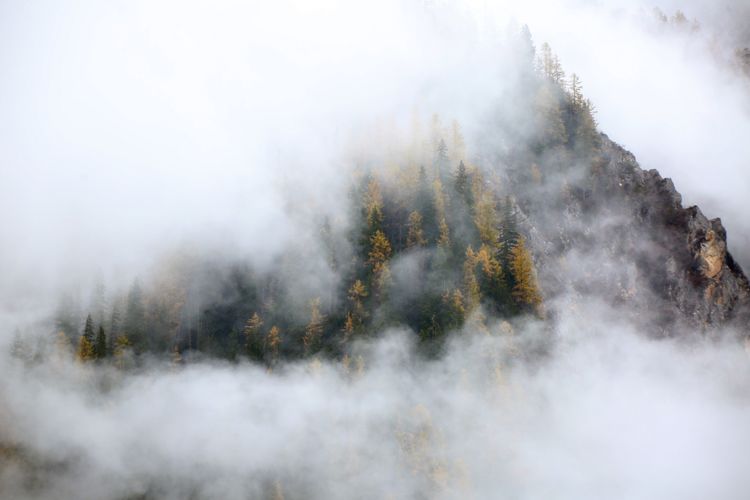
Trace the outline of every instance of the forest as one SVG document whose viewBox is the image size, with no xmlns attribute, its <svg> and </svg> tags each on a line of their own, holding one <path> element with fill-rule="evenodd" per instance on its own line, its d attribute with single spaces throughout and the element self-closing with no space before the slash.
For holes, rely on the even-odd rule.
<svg viewBox="0 0 750 500">
<path fill-rule="evenodd" d="M 57 351 L 83 362 L 112 363 L 121 367 L 137 365 L 139 357 L 148 354 L 181 363 L 195 353 L 236 361 L 245 359 L 272 367 L 280 360 L 319 356 L 345 358 L 351 342 L 391 327 L 405 326 L 415 333 L 426 356 L 439 356 L 446 337 L 469 321 L 473 328 L 482 329 L 486 316 L 511 319 L 522 314 L 545 318 L 544 293 L 537 279 L 534 256 L 517 221 L 518 204 L 513 192 L 488 162 L 474 163 L 456 120 L 446 127 L 435 113 L 423 133 L 416 115 L 409 139 L 395 146 L 387 165 L 367 156 L 356 157 L 350 176 L 347 227 L 334 231 L 326 217 L 319 221 L 318 235 L 329 271 L 337 279 L 317 296 L 298 297 L 293 276 L 307 273 L 302 255 L 287 255 L 271 268 L 258 272 L 247 263 L 233 263 L 209 293 L 200 289 L 200 274 L 213 272 L 210 262 L 174 262 L 158 277 L 144 276 L 136 279 L 125 294 L 111 293 L 101 281 L 91 292 L 89 306 L 82 306 L 80 298 L 68 293 L 61 299 L 47 347 L 26 345 L 20 333 L 12 347 L 17 356 L 31 360 L 45 351 Z M 518 57 L 526 61 L 523 75 L 536 134 L 515 144 L 501 159 L 522 183 L 541 183 L 545 168 L 559 168 L 573 158 L 596 169 L 599 140 L 592 103 L 583 96 L 581 80 L 573 73 L 567 78 L 556 55 L 546 42 L 536 52 L 528 28 L 523 28 L 513 42 Z"/>
</svg>

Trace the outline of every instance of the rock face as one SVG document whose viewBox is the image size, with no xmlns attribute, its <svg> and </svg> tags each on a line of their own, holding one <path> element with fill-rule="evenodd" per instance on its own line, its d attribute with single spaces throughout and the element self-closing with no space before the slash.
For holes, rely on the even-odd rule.
<svg viewBox="0 0 750 500">
<path fill-rule="evenodd" d="M 727 249 L 726 232 L 719 219 L 708 220 L 696 206 L 683 208 L 681 197 L 670 179 L 664 178 L 655 170 L 643 171 L 632 154 L 602 135 L 601 155 L 587 164 L 580 164 L 563 171 L 545 172 L 543 182 L 536 183 L 521 176 L 512 176 L 524 225 L 536 253 L 540 277 L 550 296 L 572 292 L 582 297 L 593 295 L 616 304 L 622 303 L 634 306 L 623 310 L 636 311 L 635 318 L 656 335 L 674 335 L 685 329 L 708 333 L 719 331 L 720 327 L 731 327 L 743 336 L 750 325 L 750 283 Z"/>
</svg>

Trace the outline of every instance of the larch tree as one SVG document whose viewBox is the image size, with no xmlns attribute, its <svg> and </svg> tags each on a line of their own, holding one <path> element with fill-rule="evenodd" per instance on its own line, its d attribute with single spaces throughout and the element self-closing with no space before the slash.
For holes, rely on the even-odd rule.
<svg viewBox="0 0 750 500">
<path fill-rule="evenodd" d="M 542 298 L 537 281 L 533 260 L 530 253 L 526 247 L 524 238 L 521 237 L 511 251 L 511 256 L 510 269 L 514 279 L 514 285 L 512 291 L 513 297 L 520 306 L 525 307 L 538 308 L 542 302 Z"/>
<path fill-rule="evenodd" d="M 391 279 L 391 275 L 388 263 L 392 250 L 390 243 L 384 233 L 378 230 L 371 239 L 371 249 L 368 256 L 368 264 L 370 265 L 372 276 L 371 282 L 375 297 L 379 300 L 382 300 L 384 296 Z"/>
<path fill-rule="evenodd" d="M 499 232 L 497 223 L 498 219 L 495 207 L 495 197 L 490 193 L 483 193 L 476 204 L 474 221 L 478 231 L 480 239 L 483 243 L 495 248 L 498 244 L 499 240 Z"/>
<path fill-rule="evenodd" d="M 320 299 L 317 297 L 310 301 L 310 319 L 306 327 L 303 341 L 305 352 L 308 355 L 316 350 L 319 346 L 320 340 L 323 332 L 324 318 L 320 311 Z"/>
<path fill-rule="evenodd" d="M 367 234 L 372 234 L 382 228 L 383 220 L 383 201 L 379 182 L 373 178 L 368 181 L 364 202 L 364 206 L 367 224 Z"/>
<path fill-rule="evenodd" d="M 265 355 L 267 363 L 272 366 L 276 364 L 279 358 L 280 344 L 281 344 L 280 329 L 274 325 L 267 334 L 265 340 Z"/>
<path fill-rule="evenodd" d="M 243 328 L 244 345 L 246 354 L 252 359 L 260 359 L 262 355 L 261 327 L 263 326 L 263 321 L 260 315 L 255 311 L 252 316 L 247 320 Z"/>
<path fill-rule="evenodd" d="M 349 289 L 347 293 L 347 298 L 350 306 L 346 316 L 344 327 L 343 326 L 344 342 L 348 341 L 354 333 L 364 322 L 366 314 L 364 306 L 364 301 L 368 294 L 366 287 L 361 280 L 356 280 Z"/>
<path fill-rule="evenodd" d="M 55 338 L 55 354 L 58 358 L 63 359 L 70 359 L 72 351 L 72 346 L 71 342 L 69 338 L 63 330 L 59 330 Z"/>
<path fill-rule="evenodd" d="M 467 312 L 470 312 L 480 304 L 481 298 L 480 286 L 475 272 L 476 262 L 476 255 L 470 245 L 466 251 L 463 269 L 464 273 L 464 286 L 465 308 Z"/>
<path fill-rule="evenodd" d="M 557 93 L 548 85 L 541 85 L 537 92 L 534 103 L 537 123 L 538 135 L 539 139 L 544 146 L 552 146 L 564 144 L 566 142 L 567 134 L 559 99 Z"/>
<path fill-rule="evenodd" d="M 420 247 L 425 246 L 427 243 L 422 225 L 423 220 L 421 214 L 416 210 L 409 213 L 408 223 L 407 248 Z"/>
<path fill-rule="evenodd" d="M 86 335 L 80 335 L 79 341 L 76 353 L 76 359 L 80 362 L 86 362 L 94 359 L 94 346 L 89 340 Z"/>
<path fill-rule="evenodd" d="M 116 366 L 120 368 L 124 368 L 127 358 L 129 354 L 132 350 L 132 344 L 130 340 L 127 335 L 123 334 L 117 337 L 115 341 L 113 355 L 115 359 Z"/>
<path fill-rule="evenodd" d="M 574 73 L 572 73 L 569 80 L 568 87 L 568 92 L 570 97 L 571 103 L 575 109 L 580 108 L 583 104 L 582 84 L 578 76 Z"/>
</svg>

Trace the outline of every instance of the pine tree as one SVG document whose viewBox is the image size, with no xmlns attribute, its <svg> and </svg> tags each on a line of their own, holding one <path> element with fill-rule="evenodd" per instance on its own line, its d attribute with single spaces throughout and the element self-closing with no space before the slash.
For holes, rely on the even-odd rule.
<svg viewBox="0 0 750 500">
<path fill-rule="evenodd" d="M 469 185 L 469 178 L 466 167 L 463 161 L 461 161 L 458 166 L 456 172 L 454 176 L 454 189 L 461 197 L 465 198 L 470 188 Z"/>
<path fill-rule="evenodd" d="M 104 327 L 100 324 L 97 334 L 94 345 L 94 354 L 95 358 L 100 360 L 105 358 L 107 354 L 107 340 Z"/>
<path fill-rule="evenodd" d="M 448 154 L 448 149 L 445 140 L 441 138 L 437 146 L 435 153 L 434 163 L 436 171 L 439 177 L 444 177 L 448 172 L 450 161 Z"/>
<path fill-rule="evenodd" d="M 525 246 L 525 240 L 521 237 L 511 251 L 511 272 L 514 278 L 514 283 L 512 294 L 517 303 L 522 306 L 536 308 L 541 305 L 542 299 L 537 282 L 535 270 L 532 258 L 530 253 Z"/>
<path fill-rule="evenodd" d="M 86 319 L 83 334 L 91 345 L 93 346 L 95 342 L 95 335 L 92 316 L 89 314 Z"/>
</svg>

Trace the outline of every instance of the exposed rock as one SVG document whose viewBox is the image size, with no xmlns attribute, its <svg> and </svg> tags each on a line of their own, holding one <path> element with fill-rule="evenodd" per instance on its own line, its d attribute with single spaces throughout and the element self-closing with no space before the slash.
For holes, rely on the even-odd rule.
<svg viewBox="0 0 750 500">
<path fill-rule="evenodd" d="M 717 331 L 718 327 L 731 326 L 744 333 L 750 325 L 750 283 L 727 249 L 726 232 L 719 219 L 708 220 L 696 206 L 683 208 L 681 196 L 670 179 L 664 178 L 655 170 L 642 170 L 633 155 L 602 134 L 602 154 L 590 166 L 572 167 L 556 190 L 548 185 L 543 193 L 529 183 L 515 182 L 514 189 L 521 193 L 518 202 L 528 220 L 524 230 L 534 235 L 531 241 L 535 251 L 541 255 L 539 269 L 548 297 L 572 291 L 584 297 L 591 295 L 616 303 L 627 302 L 637 311 L 637 320 L 658 335 L 673 335 L 688 327 L 704 332 Z"/>
</svg>

